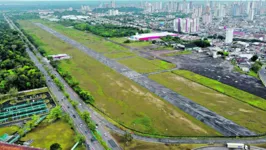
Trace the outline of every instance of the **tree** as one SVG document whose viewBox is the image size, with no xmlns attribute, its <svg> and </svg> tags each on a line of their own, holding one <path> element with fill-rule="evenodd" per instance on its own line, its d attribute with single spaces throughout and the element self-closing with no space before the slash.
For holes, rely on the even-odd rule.
<svg viewBox="0 0 266 150">
<path fill-rule="evenodd" d="M 61 145 L 57 143 L 53 143 L 50 147 L 50 150 L 62 150 Z"/>
<path fill-rule="evenodd" d="M 123 42 L 125 43 L 131 43 L 131 41 L 130 40 L 126 40 L 126 41 Z"/>
<path fill-rule="evenodd" d="M 60 107 L 58 106 L 57 106 L 52 109 L 51 110 L 49 114 L 47 116 L 47 120 L 48 122 L 52 122 L 62 117 L 62 111 Z"/>
<path fill-rule="evenodd" d="M 77 134 L 74 139 L 75 139 L 75 142 L 81 142 L 81 143 L 85 142 L 85 137 L 83 135 L 79 134 Z"/>
<path fill-rule="evenodd" d="M 126 132 L 125 133 L 123 137 L 123 139 L 126 144 L 130 143 L 133 139 L 132 135 L 130 133 Z"/>
<path fill-rule="evenodd" d="M 262 66 L 262 63 L 260 62 L 256 62 L 252 65 L 251 70 L 252 70 L 256 73 L 259 71 Z"/>
<path fill-rule="evenodd" d="M 255 62 L 258 58 L 258 56 L 257 55 L 253 55 L 251 59 L 251 61 Z"/>
<path fill-rule="evenodd" d="M 11 97 L 14 97 L 18 95 L 18 89 L 13 87 L 9 89 L 11 90 L 8 91 L 8 95 Z"/>
<path fill-rule="evenodd" d="M 88 123 L 88 126 L 91 131 L 95 131 L 96 130 L 96 126 L 92 121 Z"/>
</svg>

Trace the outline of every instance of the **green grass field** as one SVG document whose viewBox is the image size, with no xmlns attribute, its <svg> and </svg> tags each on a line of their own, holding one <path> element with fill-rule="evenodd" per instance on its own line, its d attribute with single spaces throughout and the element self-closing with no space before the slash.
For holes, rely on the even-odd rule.
<svg viewBox="0 0 266 150">
<path fill-rule="evenodd" d="M 177 70 L 173 72 L 178 75 L 179 75 L 196 82 L 208 87 L 225 94 L 244 102 L 245 102 L 253 106 L 257 107 L 261 109 L 266 110 L 266 103 L 265 99 L 259 97 L 246 92 L 230 86 L 217 81 L 200 75 L 194 73 L 189 71 L 181 70 Z"/>
<path fill-rule="evenodd" d="M 94 35 L 88 32 L 87 33 L 85 32 L 70 28 L 67 28 L 63 26 L 62 25 L 47 21 L 41 20 L 34 20 L 32 21 L 42 23 L 54 29 L 67 36 L 69 36 L 73 39 L 80 42 L 89 48 L 93 49 L 98 52 L 102 53 L 119 52 L 126 52 L 131 53 L 129 50 L 123 47 L 108 41 L 107 41 L 102 37 Z"/>
<path fill-rule="evenodd" d="M 110 40 L 117 42 L 126 46 L 134 47 L 138 48 L 145 47 L 153 45 L 152 44 L 150 41 L 132 41 L 129 43 L 125 43 L 123 42 L 127 40 L 127 38 L 111 38 Z"/>
<path fill-rule="evenodd" d="M 54 143 L 59 143 L 63 149 L 64 150 L 68 150 L 72 148 L 72 145 L 73 147 L 75 143 L 74 140 L 75 132 L 71 129 L 70 125 L 63 121 L 63 120 L 59 120 L 55 122 L 50 124 L 43 122 L 27 134 L 26 135 L 26 136 L 21 138 L 22 141 L 33 140 L 32 146 L 35 147 L 50 149 L 50 145 L 51 145 Z"/>
<path fill-rule="evenodd" d="M 130 143 L 127 146 L 123 140 L 123 137 L 114 133 L 112 133 L 112 135 L 116 140 L 122 149 L 123 148 L 125 150 L 189 150 L 200 147 L 205 146 L 209 146 L 206 144 L 173 144 L 169 144 L 153 143 L 136 140 L 134 140 Z"/>
<path fill-rule="evenodd" d="M 20 23 L 29 34 L 34 35 L 36 39 L 42 42 L 43 48 L 50 54 L 66 53 L 73 57 L 71 60 L 62 61 L 59 66 L 69 72 L 79 81 L 82 88 L 91 92 L 95 99 L 95 105 L 116 121 L 129 127 L 143 132 L 163 134 L 166 135 L 217 135 L 218 133 L 204 124 L 156 96 L 132 81 L 121 75 L 90 57 L 83 52 L 74 48 L 34 25 L 28 21 L 21 21 Z M 162 116 L 164 117 L 157 117 Z"/>
<path fill-rule="evenodd" d="M 56 30 L 61 33 L 66 35 L 92 49 L 98 52 L 103 52 L 106 57 L 111 58 L 120 58 L 130 56 L 136 56 L 136 54 L 123 47 L 105 40 L 101 37 L 92 34 L 69 28 L 65 28 L 64 26 L 46 21 L 38 20 L 33 21 L 36 22 L 40 22 Z M 172 64 L 156 59 L 152 60 L 149 60 L 145 58 L 137 57 L 132 57 L 134 58 L 124 59 L 120 61 L 119 62 L 141 73 L 147 73 L 157 71 L 174 68 L 175 66 L 176 65 Z M 122 38 L 112 38 L 115 39 L 120 42 L 124 39 Z M 148 42 L 133 42 L 138 44 L 139 43 L 150 43 Z M 98 46 L 93 46 L 95 44 Z M 128 44 L 132 44 L 134 43 L 130 43 Z"/>
<path fill-rule="evenodd" d="M 18 131 L 19 127 L 17 126 L 7 126 L 3 127 L 0 127 L 0 136 L 4 135 L 5 133 L 10 135 L 17 131 Z"/>
<path fill-rule="evenodd" d="M 140 57 L 132 57 L 134 58 L 130 58 L 117 61 L 119 62 L 138 72 L 141 73 L 147 73 L 154 72 L 162 70 L 171 69 L 176 67 L 175 65 L 167 62 L 156 59 L 152 60 L 150 60 Z"/>
<path fill-rule="evenodd" d="M 110 58 L 111 59 L 115 59 L 128 57 L 132 57 L 137 56 L 136 54 L 127 52 L 118 52 L 116 53 L 105 53 L 104 56 Z"/>
<path fill-rule="evenodd" d="M 180 51 L 166 54 L 162 55 L 167 57 L 171 56 L 184 55 L 190 54 L 193 52 L 191 51 L 186 50 L 184 51 Z"/>
<path fill-rule="evenodd" d="M 229 119 L 240 125 L 258 133 L 266 133 L 266 121 L 265 117 L 266 115 L 266 111 L 261 110 L 253 107 L 236 99 L 232 98 L 214 90 L 199 84 L 182 77 L 170 72 L 166 72 L 164 73 L 151 75 L 148 77 L 167 87 L 188 98 L 209 109 L 224 117 Z M 198 79 L 196 76 L 194 80 Z M 206 83 L 210 83 L 207 80 Z"/>
</svg>

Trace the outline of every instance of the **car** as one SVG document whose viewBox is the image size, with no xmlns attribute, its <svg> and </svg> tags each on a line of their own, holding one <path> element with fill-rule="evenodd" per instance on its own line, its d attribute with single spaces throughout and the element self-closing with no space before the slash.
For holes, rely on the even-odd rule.
<svg viewBox="0 0 266 150">
<path fill-rule="evenodd" d="M 77 118 L 75 117 L 77 116 L 73 115 L 74 118 Z"/>
<path fill-rule="evenodd" d="M 85 130 L 85 134 L 88 134 L 87 130 L 86 132 Z"/>
<path fill-rule="evenodd" d="M 93 136 L 91 139 L 91 142 L 97 141 L 96 140 Z"/>
</svg>

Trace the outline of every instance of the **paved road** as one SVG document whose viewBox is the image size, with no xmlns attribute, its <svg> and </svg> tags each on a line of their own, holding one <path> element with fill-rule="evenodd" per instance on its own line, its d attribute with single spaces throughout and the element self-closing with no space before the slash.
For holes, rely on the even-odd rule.
<svg viewBox="0 0 266 150">
<path fill-rule="evenodd" d="M 207 146 L 209 147 L 204 147 L 193 149 L 194 150 L 229 150 L 227 147 L 223 146 Z M 250 146 L 250 150 L 266 150 L 266 149 L 253 146 Z M 232 150 L 243 150 L 241 149 L 229 149 Z"/>
<path fill-rule="evenodd" d="M 259 72 L 259 76 L 261 80 L 265 86 L 266 88 L 266 65 L 265 65 L 263 66 L 262 66 L 261 70 Z"/>
<path fill-rule="evenodd" d="M 196 103 L 161 85 L 150 79 L 144 75 L 142 75 L 115 61 L 116 60 L 111 60 L 92 50 L 79 43 L 64 35 L 59 33 L 56 31 L 40 23 L 36 23 L 37 26 L 48 32 L 52 34 L 63 41 L 75 47 L 104 64 L 121 74 L 137 83 L 146 88 L 150 91 L 179 108 L 185 112 L 193 116 L 204 123 L 215 129 L 224 135 L 228 136 L 237 135 L 246 135 L 244 136 L 252 135 L 256 134 L 245 128 L 240 126 L 233 122 L 211 111 L 204 107 L 203 107 Z"/>
<path fill-rule="evenodd" d="M 97 142 L 91 142 L 92 134 L 91 136 L 90 131 L 85 123 L 80 117 L 76 111 L 68 101 L 67 101 L 62 92 L 56 85 L 53 81 L 51 77 L 49 76 L 42 63 L 38 61 L 37 57 L 35 56 L 33 52 L 32 53 L 28 47 L 27 46 L 26 51 L 31 59 L 38 68 L 43 74 L 45 77 L 47 86 L 48 86 L 50 90 L 56 98 L 64 111 L 69 114 L 73 121 L 74 121 L 74 125 L 78 131 L 80 133 L 84 135 L 86 139 L 86 144 L 88 144 L 90 146 L 86 148 L 88 149 L 97 150 L 103 150 L 103 147 Z M 9 23 L 12 28 L 17 30 L 23 35 L 18 28 L 14 25 L 12 21 L 7 18 L 6 19 L 8 23 Z M 42 57 L 37 56 L 40 58 Z"/>
<path fill-rule="evenodd" d="M 133 135 L 134 139 L 140 140 L 148 142 L 161 143 L 170 143 L 174 144 L 178 143 L 180 144 L 184 143 L 213 144 L 224 144 L 230 142 L 250 144 L 259 143 L 266 143 L 266 137 L 252 138 L 237 138 L 239 139 L 231 138 L 199 138 L 193 137 L 173 138 L 153 138 L 136 135 Z M 102 127 L 100 127 L 99 128 L 100 132 L 105 133 L 101 130 L 106 128 L 103 127 L 105 125 L 106 126 L 114 132 L 115 132 L 122 135 L 123 133 L 124 135 L 124 131 L 118 128 L 109 122 L 104 118 L 94 111 L 94 112 L 83 103 L 83 101 L 81 101 L 79 107 L 83 107 L 83 109 L 89 109 L 92 115 L 93 120 L 100 125 L 102 125 Z M 65 88 L 68 92 L 70 95 L 74 95 L 77 99 L 78 97 L 72 89 L 68 87 L 66 83 L 64 81 L 63 83 L 65 84 L 66 88 Z M 52 72 L 61 80 L 62 80 L 61 76 L 58 76 L 57 72 Z M 107 139 L 110 135 L 108 134 L 106 138 L 104 139 Z M 38 56 L 40 56 L 41 57 L 39 53 Z"/>
</svg>

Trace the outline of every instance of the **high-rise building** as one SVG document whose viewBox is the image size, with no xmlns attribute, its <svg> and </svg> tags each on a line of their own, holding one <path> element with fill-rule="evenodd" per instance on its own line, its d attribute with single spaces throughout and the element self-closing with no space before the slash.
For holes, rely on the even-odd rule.
<svg viewBox="0 0 266 150">
<path fill-rule="evenodd" d="M 250 10 L 250 1 L 248 1 L 247 4 L 246 14 L 249 14 Z"/>
<path fill-rule="evenodd" d="M 194 33 L 198 31 L 199 27 L 199 18 L 179 18 L 175 19 L 173 23 L 174 31 L 178 32 L 189 33 Z"/>
<path fill-rule="evenodd" d="M 238 3 L 234 3 L 232 6 L 232 16 L 239 16 L 240 14 L 240 5 Z"/>
<path fill-rule="evenodd" d="M 117 10 L 110 9 L 108 12 L 109 15 L 112 16 L 119 15 L 119 11 Z"/>
<path fill-rule="evenodd" d="M 248 16 L 248 20 L 251 20 L 251 22 L 254 18 L 255 9 L 254 6 L 255 6 L 253 1 L 252 3 L 251 1 L 250 6 L 250 10 Z"/>
<path fill-rule="evenodd" d="M 202 20 L 204 24 L 208 24 L 212 23 L 212 15 L 210 14 L 205 14 L 202 16 Z"/>
<path fill-rule="evenodd" d="M 233 41 L 233 35 L 234 29 L 232 28 L 227 28 L 226 30 L 226 34 L 225 43 L 228 44 L 232 43 Z"/>
<path fill-rule="evenodd" d="M 111 8 L 115 8 L 116 7 L 115 2 L 115 0 L 111 0 Z"/>
</svg>

